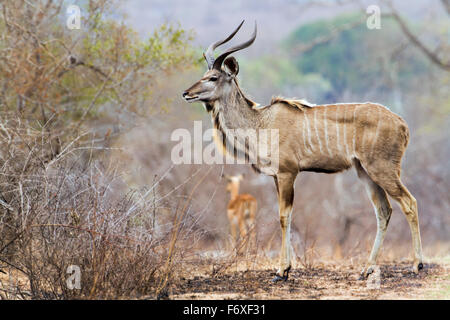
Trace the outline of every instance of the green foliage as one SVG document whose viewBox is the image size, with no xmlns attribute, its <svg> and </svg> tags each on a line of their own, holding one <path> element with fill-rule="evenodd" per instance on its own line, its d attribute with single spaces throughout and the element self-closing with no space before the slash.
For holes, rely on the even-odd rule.
<svg viewBox="0 0 450 320">
<path fill-rule="evenodd" d="M 62 14 L 64 7 L 59 0 L 45 7 L 42 14 L 28 17 L 28 12 L 35 12 L 35 6 L 45 6 L 45 2 L 37 1 L 31 10 L 26 2 L 17 7 L 7 2 L 4 6 L 5 15 L 0 15 L 0 29 L 4 35 L 0 42 L 0 48 L 9 48 L 0 52 L 0 85 L 3 89 L 1 93 L 0 105 L 10 110 L 18 109 L 29 118 L 38 120 L 41 125 L 50 118 L 62 120 L 65 124 L 126 110 L 138 113 L 146 113 L 149 109 L 158 107 L 152 93 L 160 80 L 193 64 L 193 50 L 190 45 L 192 35 L 178 26 L 162 25 L 146 39 L 141 39 L 135 31 L 108 11 L 112 7 L 113 1 L 90 1 L 84 4 L 81 30 L 70 30 L 66 28 L 64 19 L 54 19 L 55 16 Z"/>
<path fill-rule="evenodd" d="M 285 42 L 298 71 L 303 74 L 318 73 L 330 82 L 332 86 L 333 94 L 330 98 L 337 98 L 346 90 L 350 90 L 358 95 L 362 95 L 369 90 L 384 91 L 391 89 L 393 80 L 396 86 L 407 88 L 417 76 L 427 71 L 427 64 L 423 57 L 415 50 L 401 50 L 403 36 L 393 20 L 383 16 L 381 29 L 369 30 L 359 14 L 346 14 L 330 20 L 322 20 L 305 25 L 297 29 Z M 339 30 L 348 25 L 357 25 L 352 28 L 342 31 L 328 42 L 317 45 L 307 52 L 296 52 L 296 48 L 303 44 L 307 44 L 315 39 L 328 36 L 333 29 Z M 396 57 L 393 49 L 398 47 L 399 51 Z"/>
<path fill-rule="evenodd" d="M 271 94 L 276 94 L 293 95 L 299 98 L 306 98 L 307 95 L 311 99 L 325 95 L 331 90 L 331 86 L 329 82 L 320 75 L 315 73 L 303 74 L 299 72 L 296 68 L 292 68 L 292 62 L 285 56 L 265 56 L 259 59 L 247 60 L 243 60 L 241 65 L 243 70 L 242 72 L 245 77 L 245 85 L 268 92 L 275 89 L 277 92 Z"/>
<path fill-rule="evenodd" d="M 125 96 L 132 94 L 127 97 L 127 101 L 121 99 L 122 105 L 134 112 L 145 111 L 151 98 L 150 87 L 156 84 L 159 78 L 167 77 L 170 71 L 183 68 L 193 64 L 193 52 L 188 43 L 193 39 L 185 30 L 169 25 L 163 25 L 153 32 L 152 36 L 144 40 L 140 39 L 135 31 L 123 24 L 119 24 L 115 21 L 106 20 L 98 22 L 95 28 L 83 40 L 83 55 L 89 65 L 100 65 L 104 66 L 102 70 L 107 76 L 111 75 L 112 81 L 123 83 L 120 87 L 105 91 L 105 95 L 111 94 L 110 101 L 114 101 L 118 94 Z M 99 100 L 96 105 L 104 105 L 105 101 Z M 97 86 L 97 90 L 103 85 L 100 81 Z"/>
</svg>

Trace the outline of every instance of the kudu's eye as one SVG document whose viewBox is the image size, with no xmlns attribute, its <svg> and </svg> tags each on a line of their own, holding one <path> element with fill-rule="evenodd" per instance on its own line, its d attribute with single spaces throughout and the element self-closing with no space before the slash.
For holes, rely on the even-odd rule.
<svg viewBox="0 0 450 320">
<path fill-rule="evenodd" d="M 213 76 L 209 78 L 209 81 L 216 81 L 219 79 L 215 76 Z"/>
</svg>

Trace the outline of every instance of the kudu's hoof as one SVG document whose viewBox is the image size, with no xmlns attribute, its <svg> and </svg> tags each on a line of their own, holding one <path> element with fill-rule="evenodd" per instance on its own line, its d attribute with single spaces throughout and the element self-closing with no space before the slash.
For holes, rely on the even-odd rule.
<svg viewBox="0 0 450 320">
<path fill-rule="evenodd" d="M 373 273 L 374 272 L 374 268 L 373 266 L 369 266 L 369 267 L 364 268 L 360 275 L 361 276 L 357 279 L 360 280 L 364 280 L 368 279 L 369 275 Z"/>
<path fill-rule="evenodd" d="M 290 267 L 283 272 L 283 276 L 281 276 L 277 274 L 276 273 L 275 277 L 271 280 L 273 284 L 274 283 L 281 281 L 287 281 L 289 272 L 290 271 Z"/>
<path fill-rule="evenodd" d="M 414 265 L 412 269 L 413 273 L 417 275 L 418 274 L 420 270 L 424 269 L 423 263 L 421 262 L 416 265 Z"/>
<path fill-rule="evenodd" d="M 279 276 L 277 273 L 274 278 L 270 281 L 273 283 L 276 283 L 280 281 L 287 281 L 287 278 L 289 277 L 285 276 Z"/>
</svg>

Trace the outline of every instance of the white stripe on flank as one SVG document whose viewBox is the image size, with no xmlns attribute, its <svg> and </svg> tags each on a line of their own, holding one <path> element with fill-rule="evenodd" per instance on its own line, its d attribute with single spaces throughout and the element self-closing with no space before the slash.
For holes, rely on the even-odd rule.
<svg viewBox="0 0 450 320">
<path fill-rule="evenodd" d="M 339 109 L 337 107 L 336 110 L 336 119 L 335 123 L 336 127 L 336 143 L 339 153 L 343 152 L 342 151 L 342 149 L 340 143 L 339 127 L 338 122 L 338 114 Z"/>
<path fill-rule="evenodd" d="M 374 139 L 373 139 L 371 147 L 370 156 L 372 156 L 375 143 L 376 143 L 379 134 L 380 120 L 380 108 L 377 108 L 377 114 L 378 118 L 377 121 L 377 125 Z"/>
<path fill-rule="evenodd" d="M 353 114 L 353 124 L 354 128 L 353 133 L 353 154 L 355 158 L 356 156 L 356 124 L 356 112 L 358 108 L 360 105 L 356 106 L 355 106 Z"/>
<path fill-rule="evenodd" d="M 303 117 L 303 126 L 302 131 L 303 141 L 305 152 L 310 154 L 312 153 L 310 149 L 307 147 L 306 140 L 306 136 L 305 132 L 306 128 L 305 120 Z"/>
<path fill-rule="evenodd" d="M 317 139 L 319 143 L 319 148 L 321 153 L 323 153 L 321 140 L 320 139 L 317 127 L 317 114 L 316 116 L 317 112 L 316 113 L 317 109 L 314 109 L 313 114 L 314 112 L 314 127 Z"/>
<path fill-rule="evenodd" d="M 306 120 L 307 125 L 307 129 L 308 135 L 309 144 L 311 151 L 315 151 L 314 150 L 311 138 L 310 126 L 308 118 L 306 114 L 306 112 L 303 113 Z"/>
<path fill-rule="evenodd" d="M 327 128 L 327 116 L 326 118 L 327 111 L 327 107 L 325 107 L 324 114 L 324 123 L 325 139 L 326 147 L 330 156 L 332 156 L 332 153 L 329 147 L 329 140 Z"/>
<path fill-rule="evenodd" d="M 346 125 L 346 105 L 344 105 L 344 119 L 343 130 L 344 128 L 343 136 L 344 144 L 347 157 L 349 154 L 347 142 L 347 138 Z"/>
</svg>

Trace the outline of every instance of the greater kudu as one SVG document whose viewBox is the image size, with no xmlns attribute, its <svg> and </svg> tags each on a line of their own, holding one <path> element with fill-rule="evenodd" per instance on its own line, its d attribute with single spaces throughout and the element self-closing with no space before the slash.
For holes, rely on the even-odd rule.
<svg viewBox="0 0 450 320">
<path fill-rule="evenodd" d="M 243 94 L 236 79 L 239 69 L 236 59 L 227 55 L 250 46 L 256 38 L 256 23 L 253 35 L 249 40 L 239 45 L 232 47 L 214 59 L 213 52 L 218 46 L 230 40 L 242 26 L 243 21 L 232 34 L 225 39 L 211 44 L 204 55 L 209 68 L 202 78 L 182 94 L 187 102 L 201 101 L 211 115 L 214 127 L 223 137 L 215 140 L 222 149 L 227 141 L 227 135 L 236 128 L 275 129 L 279 131 L 279 164 L 276 173 L 259 164 L 252 165 L 256 170 L 273 176 L 277 188 L 282 239 L 279 267 L 274 281 L 286 280 L 291 266 L 290 233 L 291 216 L 294 196 L 294 184 L 297 174 L 302 171 L 334 173 L 355 167 L 359 178 L 365 183 L 366 189 L 375 210 L 377 221 L 377 233 L 368 262 L 361 275 L 366 276 L 372 272 L 391 216 L 392 209 L 388 198 L 388 194 L 399 203 L 408 221 L 411 231 L 414 250 L 414 261 L 413 270 L 416 274 L 422 267 L 422 251 L 417 208 L 417 202 L 400 180 L 401 160 L 409 141 L 409 130 L 405 121 L 382 105 L 371 103 L 334 104 L 313 106 L 301 100 L 274 98 L 268 106 L 261 107 Z"/>
</svg>

